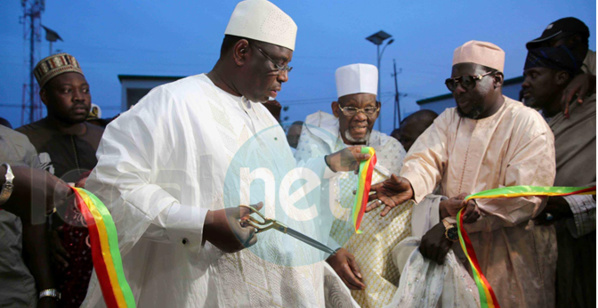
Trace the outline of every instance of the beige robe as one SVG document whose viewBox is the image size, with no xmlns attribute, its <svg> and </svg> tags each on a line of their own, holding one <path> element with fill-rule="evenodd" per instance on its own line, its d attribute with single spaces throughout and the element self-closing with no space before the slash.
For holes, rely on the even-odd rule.
<svg viewBox="0 0 598 308">
<path fill-rule="evenodd" d="M 503 96 L 506 102 L 494 115 L 480 120 L 461 118 L 455 108 L 446 109 L 417 140 L 405 160 L 401 175 L 409 179 L 413 187 L 415 200 L 419 202 L 439 184 L 443 195 L 453 197 L 463 193 L 472 193 L 499 187 L 521 185 L 552 186 L 555 173 L 554 137 L 540 114 L 518 102 Z M 534 197 L 507 199 L 483 199 L 477 201 L 483 216 L 476 222 L 466 226 L 481 267 L 494 290 L 502 307 L 554 307 L 554 282 L 556 258 L 555 234 L 553 227 L 533 227 L 529 221 L 543 209 L 542 199 Z M 452 249 L 459 249 L 457 244 Z"/>
</svg>

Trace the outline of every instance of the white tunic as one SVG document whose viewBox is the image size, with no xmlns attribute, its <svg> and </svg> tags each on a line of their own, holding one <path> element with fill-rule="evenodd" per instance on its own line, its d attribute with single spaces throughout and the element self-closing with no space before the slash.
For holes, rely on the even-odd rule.
<svg viewBox="0 0 598 308">
<path fill-rule="evenodd" d="M 259 235 L 257 248 L 232 254 L 224 254 L 208 242 L 201 246 L 203 225 L 207 211 L 238 205 L 226 203 L 237 187 L 224 182 L 233 157 L 246 159 L 237 153 L 244 143 L 253 137 L 263 144 L 263 153 L 257 153 L 256 157 L 264 156 L 274 168 L 289 168 L 295 164 L 283 131 L 275 120 L 262 105 L 229 94 L 214 85 L 206 74 L 186 78 L 154 89 L 135 106 L 108 126 L 98 149 L 98 164 L 87 181 L 87 187 L 102 199 L 111 212 L 117 226 L 125 273 L 139 307 L 318 307 L 324 305 L 323 277 L 323 262 L 313 264 L 308 262 L 301 266 L 284 266 L 279 264 L 297 265 L 295 261 L 313 253 L 313 249 L 287 236 L 272 230 Z M 104 306 L 99 285 L 94 273 L 84 306 Z M 314 230 L 313 222 L 287 219 L 286 223 L 308 234 Z M 323 159 L 313 160 L 314 168 L 328 172 Z M 241 201 L 256 202 L 266 196 L 241 196 Z M 266 204 L 265 214 L 272 213 L 272 200 L 263 200 Z M 253 252 L 261 253 L 278 262 L 271 263 L 257 256 Z M 278 210 L 272 217 L 280 218 Z M 268 128 L 267 134 L 258 133 Z"/>
<path fill-rule="evenodd" d="M 351 292 L 356 301 L 363 307 L 380 307 L 390 301 L 397 288 L 399 281 L 399 269 L 394 266 L 391 256 L 391 250 L 402 240 L 410 234 L 410 226 L 412 203 L 406 202 L 394 209 L 385 218 L 379 215 L 383 207 L 365 214 L 361 226 L 362 234 L 354 234 L 353 227 L 350 221 L 350 213 L 356 196 L 353 192 L 357 186 L 357 176 L 352 172 L 344 172 L 336 175 L 332 183 L 331 193 L 333 197 L 331 201 L 334 215 L 339 219 L 333 224 L 330 238 L 353 254 L 360 268 L 366 289 Z M 306 117 L 295 156 L 299 160 L 305 160 L 338 151 L 347 147 L 340 134 L 338 117 L 319 111 Z M 367 141 L 367 145 L 375 149 L 378 162 L 372 177 L 372 183 L 381 182 L 389 177 L 392 173 L 399 174 L 406 153 L 401 144 L 395 139 L 376 130 L 372 130 Z"/>
</svg>

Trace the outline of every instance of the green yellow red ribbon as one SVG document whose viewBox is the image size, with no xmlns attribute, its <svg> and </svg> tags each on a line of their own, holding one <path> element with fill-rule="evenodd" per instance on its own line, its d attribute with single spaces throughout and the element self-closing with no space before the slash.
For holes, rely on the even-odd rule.
<svg viewBox="0 0 598 308">
<path fill-rule="evenodd" d="M 126 280 L 123 269 L 122 262 L 119 250 L 117 233 L 115 225 L 110 213 L 103 203 L 94 195 L 85 189 L 73 187 L 77 206 L 86 221 L 89 232 L 94 268 L 99 281 L 104 299 L 107 307 L 135 307 L 135 301 L 131 290 Z"/>
<path fill-rule="evenodd" d="M 496 298 L 496 296 L 491 286 L 482 272 L 480 267 L 474 250 L 470 240 L 463 226 L 463 209 L 460 209 L 457 215 L 457 225 L 460 244 L 471 266 L 474 280 L 478 288 L 481 308 L 489 308 L 500 307 Z"/>
<path fill-rule="evenodd" d="M 488 190 L 466 196 L 465 200 L 480 198 L 510 198 L 530 196 L 562 196 L 578 194 L 595 194 L 596 190 L 596 186 L 590 187 L 553 187 L 531 186 L 512 186 Z M 482 308 L 490 307 L 488 308 L 500 307 L 495 294 L 491 286 L 482 272 L 472 245 L 463 225 L 463 219 L 464 213 L 463 208 L 457 213 L 457 225 L 460 244 L 471 266 L 474 280 L 478 288 L 480 303 Z"/>
<path fill-rule="evenodd" d="M 596 186 L 590 187 L 555 187 L 533 186 L 512 186 L 508 187 L 487 190 L 467 196 L 465 200 L 473 199 L 492 198 L 508 198 L 530 196 L 563 196 L 577 194 L 595 194 Z"/>
<path fill-rule="evenodd" d="M 352 211 L 352 218 L 356 233 L 362 233 L 359 229 L 365 210 L 367 206 L 373 172 L 377 161 L 375 150 L 371 147 L 361 147 L 361 153 L 371 154 L 368 160 L 360 162 L 358 178 L 358 184 L 354 204 Z"/>
</svg>

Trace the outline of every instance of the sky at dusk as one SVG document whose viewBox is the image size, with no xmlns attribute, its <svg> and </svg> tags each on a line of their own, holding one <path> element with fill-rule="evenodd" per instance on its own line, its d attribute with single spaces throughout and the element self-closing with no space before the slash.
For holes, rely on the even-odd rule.
<svg viewBox="0 0 598 308">
<path fill-rule="evenodd" d="M 338 67 L 354 63 L 368 63 L 376 65 L 376 47 L 364 38 L 382 29 L 393 36 L 395 42 L 387 47 L 382 57 L 381 70 L 382 131 L 389 134 L 393 127 L 394 80 L 391 75 L 394 59 L 400 72 L 397 76 L 403 117 L 419 109 L 415 101 L 447 93 L 444 81 L 450 74 L 453 49 L 472 39 L 495 43 L 506 51 L 505 79 L 521 76 L 526 53 L 525 43 L 539 36 L 549 23 L 562 17 L 573 16 L 585 22 L 590 29 L 590 49 L 596 50 L 596 0 L 540 1 L 416 1 L 386 0 L 382 1 L 274 0 L 273 2 L 294 19 L 298 26 L 296 46 L 291 64 L 294 68 L 277 99 L 289 109 L 281 114 L 291 122 L 304 119 L 307 115 L 319 110 L 330 111 L 330 104 L 336 97 L 334 73 Z M 64 41 L 55 43 L 52 49 L 70 53 L 77 58 L 91 87 L 92 101 L 101 107 L 104 119 L 120 113 L 121 87 L 117 75 L 188 76 L 210 71 L 217 59 L 225 28 L 237 1 L 221 0 L 184 0 L 168 1 L 146 0 L 112 0 L 92 1 L 46 0 L 41 24 L 56 31 Z M 8 119 L 14 127 L 22 126 L 20 105 L 23 100 L 23 84 L 28 82 L 28 61 L 29 45 L 24 33 L 25 25 L 19 22 L 23 9 L 19 0 L 0 0 L 0 116 Z M 38 60 L 49 55 L 49 45 L 42 29 L 42 43 L 37 55 Z"/>
</svg>

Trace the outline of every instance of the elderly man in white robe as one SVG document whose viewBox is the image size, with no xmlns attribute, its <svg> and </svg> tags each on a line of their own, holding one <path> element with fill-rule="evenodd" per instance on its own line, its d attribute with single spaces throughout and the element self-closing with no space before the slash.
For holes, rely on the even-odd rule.
<svg viewBox="0 0 598 308">
<path fill-rule="evenodd" d="M 410 219 L 412 203 L 408 202 L 392 213 L 389 220 L 372 213 L 366 214 L 361 225 L 362 234 L 355 234 L 349 218 L 354 202 L 358 179 L 355 173 L 341 173 L 332 180 L 331 189 L 333 213 L 338 218 L 333 225 L 331 236 L 337 246 L 342 245 L 341 249 L 327 260 L 352 291 L 352 295 L 362 307 L 380 307 L 388 302 L 396 290 L 399 279 L 399 271 L 392 262 L 390 252 L 393 247 L 410 233 Z M 380 104 L 376 99 L 378 75 L 377 68 L 370 64 L 351 64 L 337 69 L 335 74 L 338 100 L 331 103 L 332 114 L 320 111 L 310 115 L 306 118 L 295 156 L 299 160 L 306 160 L 338 151 L 350 146 L 361 145 L 373 147 L 376 151 L 377 163 L 372 179 L 373 183 L 382 182 L 391 174 L 400 172 L 405 151 L 400 143 L 391 137 L 372 128 L 380 112 Z"/>
<path fill-rule="evenodd" d="M 257 241 L 254 228 L 239 220 L 247 217 L 247 210 L 237 205 L 264 202 L 265 215 L 278 219 L 299 231 L 313 236 L 316 222 L 308 217 L 313 209 L 281 208 L 280 200 L 264 192 L 256 197 L 247 184 L 252 182 L 251 176 L 266 175 L 265 186 L 269 188 L 268 171 L 285 173 L 296 165 L 281 127 L 261 103 L 275 97 L 287 79 L 294 48 L 297 27 L 290 17 L 273 4 L 265 0 L 249 0 L 238 3 L 226 29 L 219 59 L 211 72 L 189 77 L 155 88 L 133 108 L 116 119 L 106 130 L 98 151 L 98 164 L 87 181 L 87 188 L 101 198 L 112 213 L 118 232 L 125 273 L 139 307 L 321 307 L 325 305 L 323 281 L 326 264 L 311 247 L 274 230 L 261 234 Z M 343 152 L 318 158 L 305 163 L 322 179 L 336 171 L 355 169 L 359 160 L 367 159 L 369 155 L 357 154 L 362 149 L 355 147 Z M 102 306 L 100 287 L 94 273 L 84 306 Z M 341 305 L 354 305 L 345 286 L 347 301 Z M 248 159 L 250 163 L 245 170 L 232 168 L 242 166 Z M 289 210 L 295 215 L 283 216 Z"/>
<path fill-rule="evenodd" d="M 421 135 L 410 150 L 399 177 L 395 175 L 383 183 L 374 186 L 372 198 L 381 200 L 386 206 L 381 214 L 386 214 L 395 206 L 409 199 L 419 202 L 439 185 L 441 194 L 451 198 L 440 203 L 435 224 L 423 237 L 419 249 L 423 256 L 441 263 L 449 249 L 459 250 L 454 225 L 456 212 L 466 206 L 465 219 L 469 223 L 464 225 L 473 245 L 482 271 L 493 288 L 502 307 L 554 307 L 555 299 L 556 237 L 552 226 L 535 226 L 531 220 L 540 213 L 544 205 L 540 197 L 524 197 L 504 199 L 482 199 L 465 203 L 463 199 L 468 194 L 500 187 L 520 185 L 552 186 L 555 174 L 554 136 L 539 113 L 501 94 L 505 52 L 493 43 L 470 41 L 455 49 L 451 77 L 445 81 L 457 103 L 457 107 L 448 109 L 439 116 L 428 130 Z"/>
</svg>

